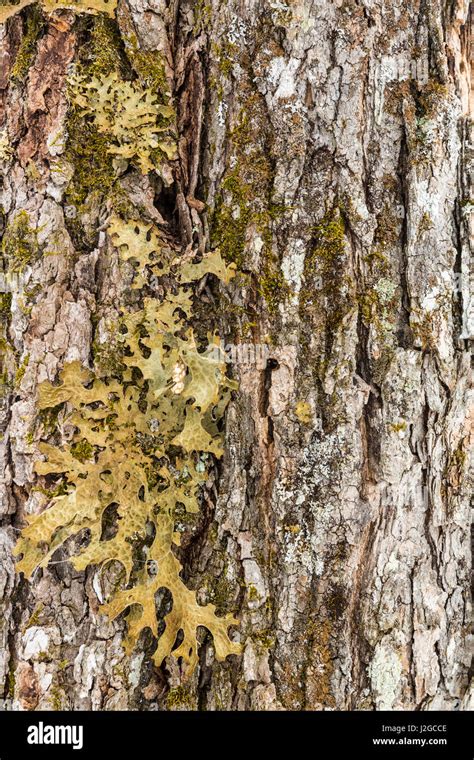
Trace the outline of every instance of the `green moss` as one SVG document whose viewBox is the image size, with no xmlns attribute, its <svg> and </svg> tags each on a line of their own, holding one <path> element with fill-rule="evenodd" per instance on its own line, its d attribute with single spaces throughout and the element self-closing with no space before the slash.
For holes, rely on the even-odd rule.
<svg viewBox="0 0 474 760">
<path fill-rule="evenodd" d="M 238 46 L 228 41 L 224 41 L 219 44 L 213 43 L 211 47 L 211 52 L 212 56 L 217 62 L 221 74 L 225 77 L 229 77 L 232 72 L 234 65 L 237 61 L 238 50 Z"/>
<path fill-rule="evenodd" d="M 390 266 L 390 260 L 386 252 L 389 247 L 398 245 L 401 231 L 401 219 L 394 210 L 395 202 L 385 204 L 383 209 L 377 216 L 377 226 L 374 241 L 374 247 L 363 260 L 369 266 L 365 278 L 365 287 L 357 296 L 360 312 L 364 325 L 370 328 L 375 335 L 380 355 L 372 360 L 372 376 L 375 383 L 380 384 L 384 379 L 393 358 L 396 345 L 395 332 L 398 321 L 399 307 L 399 290 L 396 283 L 391 279 L 393 275 Z M 383 183 L 386 191 L 392 198 L 398 191 L 397 181 L 389 175 L 384 175 Z"/>
<path fill-rule="evenodd" d="M 62 408 L 61 404 L 52 408 L 39 410 L 37 418 L 39 424 L 43 430 L 42 437 L 48 437 L 56 431 L 58 422 L 58 415 Z"/>
<path fill-rule="evenodd" d="M 462 472 L 467 458 L 467 454 L 464 448 L 464 443 L 462 439 L 458 446 L 449 457 L 448 463 L 447 467 L 445 471 L 445 476 L 449 476 L 450 472 L 454 471 L 458 477 Z"/>
<path fill-rule="evenodd" d="M 57 711 L 62 711 L 62 704 L 63 692 L 58 686 L 54 686 L 50 688 L 49 698 L 52 710 Z"/>
<path fill-rule="evenodd" d="M 410 327 L 413 338 L 418 346 L 425 352 L 435 351 L 437 349 L 435 336 L 433 331 L 432 316 L 431 312 L 424 312 L 420 307 L 412 307 L 411 312 Z"/>
<path fill-rule="evenodd" d="M 418 118 L 427 119 L 432 119 L 437 115 L 440 105 L 446 98 L 449 92 L 447 86 L 435 80 L 430 80 L 420 91 L 416 100 L 416 113 Z"/>
<path fill-rule="evenodd" d="M 50 500 L 68 493 L 67 482 L 63 479 L 60 484 L 53 489 L 46 489 L 42 487 L 36 486 L 31 490 L 36 492 L 41 493 L 47 497 Z"/>
<path fill-rule="evenodd" d="M 112 157 L 108 152 L 110 145 L 108 137 L 100 133 L 90 121 L 82 115 L 80 108 L 71 103 L 68 113 L 67 126 L 67 139 L 65 157 L 75 170 L 66 194 L 67 204 L 76 208 L 77 214 L 75 219 L 68 219 L 68 224 L 78 238 L 82 237 L 83 230 L 79 220 L 80 215 L 87 210 L 88 203 L 94 195 L 97 203 L 111 195 L 116 178 Z M 123 45 L 117 23 L 114 19 L 99 15 L 82 23 L 93 24 L 90 33 L 90 45 L 81 47 L 79 51 L 79 63 L 80 73 L 100 77 L 105 76 L 128 65 L 122 49 Z"/>
<path fill-rule="evenodd" d="M 322 222 L 313 228 L 313 232 L 316 238 L 316 244 L 314 252 L 318 258 L 322 258 L 326 261 L 333 261 L 344 254 L 345 248 L 345 225 L 341 214 L 334 209 L 330 214 L 326 215 Z"/>
<path fill-rule="evenodd" d="M 320 277 L 330 285 L 340 283 L 339 279 L 345 258 L 345 226 L 343 218 L 337 206 L 325 215 L 321 222 L 312 228 L 313 239 L 311 253 L 306 257 L 303 275 L 306 283 L 313 280 L 315 276 Z"/>
<path fill-rule="evenodd" d="M 34 161 L 30 159 L 27 164 L 25 169 L 25 173 L 28 178 L 34 182 L 38 182 L 41 178 L 41 175 Z"/>
<path fill-rule="evenodd" d="M 303 424 L 311 424 L 313 420 L 313 415 L 311 407 L 309 403 L 301 399 L 295 406 L 295 413 L 299 421 Z"/>
<path fill-rule="evenodd" d="M 452 456 L 452 463 L 456 468 L 461 469 L 463 468 L 467 458 L 467 454 L 463 447 L 463 443 L 462 440 L 458 448 L 454 452 Z"/>
<path fill-rule="evenodd" d="M 41 614 L 44 608 L 44 604 L 40 602 L 31 615 L 23 630 L 24 633 L 29 627 L 35 626 L 39 624 Z"/>
<path fill-rule="evenodd" d="M 194 700 L 190 692 L 184 686 L 180 686 L 169 691 L 166 698 L 166 705 L 169 710 L 175 710 L 179 709 L 190 710 L 194 708 Z"/>
<path fill-rule="evenodd" d="M 292 8 L 288 6 L 284 7 L 286 6 L 282 3 L 277 5 L 276 2 L 273 6 L 272 15 L 272 21 L 275 26 L 280 27 L 289 28 L 293 20 L 294 16 L 293 17 L 294 12 Z"/>
<path fill-rule="evenodd" d="M 149 89 L 153 92 L 163 94 L 167 92 L 168 88 L 168 82 L 166 76 L 164 61 L 160 53 L 153 51 L 148 51 L 136 50 L 132 54 L 128 53 L 133 68 L 137 74 L 142 86 Z M 167 100 L 167 98 L 162 99 Z"/>
<path fill-rule="evenodd" d="M 332 685 L 331 681 L 334 669 L 334 655 L 332 649 L 331 639 L 332 633 L 332 623 L 328 620 L 321 621 L 310 621 L 305 632 L 306 637 L 311 641 L 311 646 L 310 653 L 313 670 L 311 677 L 311 691 L 315 700 L 325 707 L 330 709 L 335 707 L 335 703 L 332 691 Z"/>
<path fill-rule="evenodd" d="M 90 35 L 90 49 L 87 50 L 87 55 L 91 57 L 92 61 L 88 67 L 88 71 L 92 74 L 97 75 L 107 75 L 114 71 L 120 71 L 123 65 L 123 56 L 122 52 L 123 44 L 116 20 L 103 15 L 98 15 L 93 18 L 93 25 Z"/>
<path fill-rule="evenodd" d="M 25 211 L 20 211 L 16 215 L 12 222 L 8 225 L 5 231 L 2 243 L 2 253 L 6 257 L 10 272 L 21 272 L 27 266 L 35 262 L 40 253 L 35 230 L 30 227 L 29 220 L 29 214 Z"/>
<path fill-rule="evenodd" d="M 352 283 L 347 274 L 346 238 L 344 217 L 340 205 L 335 205 L 312 230 L 312 242 L 311 249 L 305 260 L 303 275 L 303 285 L 300 295 L 300 313 L 303 319 L 311 315 L 325 325 L 325 343 L 324 352 L 329 355 L 336 332 L 343 318 L 353 306 L 349 297 L 352 289 Z"/>
<path fill-rule="evenodd" d="M 123 681 L 126 681 L 126 674 L 123 666 L 118 664 L 113 666 L 112 671 L 113 674 L 115 678 L 118 678 Z"/>
<path fill-rule="evenodd" d="M 224 554 L 224 566 L 218 577 L 212 576 L 209 580 L 209 595 L 210 601 L 214 604 L 219 615 L 227 614 L 231 609 L 232 599 L 235 599 L 236 584 L 231 582 L 227 577 L 226 568 L 226 558 Z"/>
<path fill-rule="evenodd" d="M 379 249 L 382 253 L 387 247 L 398 243 L 401 230 L 401 220 L 396 214 L 392 206 L 386 203 L 382 212 L 377 215 L 377 227 L 374 242 L 375 250 Z"/>
<path fill-rule="evenodd" d="M 206 29 L 210 25 L 212 18 L 212 4 L 203 0 L 195 0 L 193 5 L 194 23 L 194 33 L 197 34 Z"/>
<path fill-rule="evenodd" d="M 227 57 L 223 57 L 220 62 L 220 67 L 222 74 L 226 77 L 230 76 L 232 72 L 233 68 L 233 62 L 231 58 Z"/>
<path fill-rule="evenodd" d="M 371 288 L 369 288 L 359 296 L 359 304 L 364 323 L 367 325 L 373 322 L 376 311 L 379 305 L 379 299 L 377 293 Z"/>
<path fill-rule="evenodd" d="M 247 229 L 252 219 L 251 210 L 247 203 L 246 197 L 238 182 L 235 172 L 223 182 L 223 189 L 231 191 L 232 199 L 230 204 L 224 203 L 223 198 L 219 199 L 212 220 L 212 228 L 213 244 L 219 247 L 224 258 L 235 263 L 238 269 L 242 267 L 245 259 L 245 242 Z"/>
<path fill-rule="evenodd" d="M 405 431 L 407 428 L 407 423 L 404 421 L 400 421 L 402 422 L 390 424 L 390 428 L 391 428 L 393 432 L 398 432 Z"/>
<path fill-rule="evenodd" d="M 70 106 L 67 127 L 68 136 L 65 154 L 65 158 L 74 167 L 74 172 L 66 192 L 66 204 L 75 209 L 75 217 L 66 219 L 66 224 L 76 246 L 81 251 L 85 245 L 92 247 L 96 241 L 95 237 L 90 239 L 85 230 L 81 220 L 82 216 L 93 208 L 97 208 L 106 199 L 114 198 L 114 187 L 116 176 L 111 156 L 108 152 L 109 142 L 106 136 L 100 133 L 93 125 L 80 115 L 79 111 L 76 107 Z"/>
<path fill-rule="evenodd" d="M 262 294 L 266 301 L 269 312 L 275 314 L 280 303 L 285 300 L 290 291 L 289 287 L 278 265 L 274 259 L 271 259 L 265 263 L 262 276 L 260 277 L 258 291 Z"/>
<path fill-rule="evenodd" d="M 121 377 L 125 366 L 121 360 L 123 353 L 123 347 L 115 342 L 111 341 L 106 343 L 101 343 L 94 341 L 92 347 L 94 363 L 100 377 L 107 376 Z"/>
<path fill-rule="evenodd" d="M 168 103 L 168 96 L 169 84 L 166 75 L 165 61 L 163 55 L 158 51 L 144 50 L 140 48 L 138 39 L 131 19 L 124 13 L 121 19 L 120 35 L 120 40 L 124 47 L 125 59 L 130 70 L 130 73 L 134 72 L 137 76 L 140 83 L 143 87 L 150 90 L 156 95 L 162 95 L 162 102 Z"/>
<path fill-rule="evenodd" d="M 45 22 L 42 13 L 36 4 L 26 10 L 26 16 L 24 32 L 11 72 L 11 78 L 18 80 L 23 80 L 28 72 L 36 52 L 37 44 L 39 38 L 45 26 Z"/>
<path fill-rule="evenodd" d="M 21 383 L 29 363 L 29 354 L 27 354 L 18 368 L 15 375 L 15 385 L 18 387 Z"/>
<path fill-rule="evenodd" d="M 0 317 L 3 319 L 7 319 L 10 315 L 11 311 L 12 297 L 12 293 L 0 293 Z"/>
<path fill-rule="evenodd" d="M 255 643 L 259 654 L 263 654 L 267 651 L 272 649 L 275 644 L 275 637 L 271 630 L 264 630 L 251 632 L 250 636 Z"/>
<path fill-rule="evenodd" d="M 94 451 L 94 447 L 85 439 L 80 440 L 72 445 L 70 450 L 73 457 L 80 462 L 83 463 L 89 460 L 93 457 Z"/>
<path fill-rule="evenodd" d="M 85 120 L 79 113 L 77 108 L 71 107 L 67 124 L 68 136 L 66 151 L 66 159 L 72 163 L 74 169 L 74 173 L 67 191 L 67 201 L 69 205 L 74 205 L 80 210 L 90 193 L 96 191 L 102 196 L 106 196 L 110 191 L 115 181 L 116 175 L 112 165 L 112 158 L 108 152 L 109 144 L 107 137 L 97 131 L 94 126 Z"/>
<path fill-rule="evenodd" d="M 42 291 L 42 287 L 40 283 L 38 283 L 31 287 L 25 287 L 23 291 L 25 298 L 29 301 L 33 301 L 38 295 Z M 45 251 L 43 255 L 48 255 Z"/>
<path fill-rule="evenodd" d="M 380 248 L 376 247 L 369 252 L 364 258 L 365 263 L 367 264 L 371 270 L 386 271 L 388 267 L 388 262 L 389 260 L 385 254 Z"/>
<path fill-rule="evenodd" d="M 422 217 L 419 224 L 418 229 L 419 234 L 422 235 L 428 231 L 433 228 L 433 222 L 431 217 L 429 213 L 425 212 Z"/>
<path fill-rule="evenodd" d="M 251 602 L 255 602 L 260 600 L 261 598 L 260 594 L 258 593 L 257 589 L 253 584 L 249 584 L 247 588 L 247 593 L 248 601 Z"/>
<path fill-rule="evenodd" d="M 289 289 L 281 270 L 278 258 L 273 248 L 273 224 L 286 209 L 275 204 L 272 199 L 274 171 L 271 159 L 272 150 L 265 111 L 259 95 L 250 91 L 246 98 L 244 107 L 235 126 L 230 134 L 233 156 L 232 160 L 233 168 L 227 170 L 222 185 L 222 193 L 216 204 L 211 220 L 211 243 L 220 249 L 224 258 L 235 263 L 238 269 L 245 268 L 247 234 L 251 227 L 262 240 L 260 273 L 257 278 L 257 290 L 264 297 L 269 313 L 275 313 L 279 305 L 288 295 Z"/>
</svg>

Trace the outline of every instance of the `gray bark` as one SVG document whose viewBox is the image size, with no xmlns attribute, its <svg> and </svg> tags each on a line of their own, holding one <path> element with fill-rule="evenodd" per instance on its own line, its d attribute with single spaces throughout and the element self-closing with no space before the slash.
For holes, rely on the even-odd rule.
<svg viewBox="0 0 474 760">
<path fill-rule="evenodd" d="M 238 1 L 120 0 L 113 19 L 120 56 L 128 58 L 132 31 L 138 50 L 161 55 L 177 115 L 178 158 L 170 163 L 168 187 L 153 176 L 130 171 L 121 184 L 147 222 L 162 216 L 176 244 L 206 250 L 216 247 L 237 263 L 238 274 L 229 285 L 201 284 L 198 329 L 215 330 L 229 343 L 257 345 L 263 360 L 236 353 L 228 371 L 240 382 L 226 413 L 224 455 L 205 491 L 200 517 L 184 530 L 180 554 L 187 586 L 198 591 L 198 600 L 237 615 L 244 654 L 216 663 L 211 638 L 203 633 L 199 667 L 186 683 L 173 657 L 160 670 L 151 665 L 152 640 L 145 638 L 129 657 L 122 649 L 124 624 L 99 615 L 94 567 L 79 574 L 62 558 L 27 582 L 15 572 L 13 548 L 25 516 L 44 507 L 36 485 L 36 386 L 73 359 L 91 367 L 93 350 L 125 289 L 104 225 L 109 211 L 107 189 L 89 194 L 82 241 L 74 237 L 66 192 L 73 172 L 63 137 L 68 117 L 66 76 L 87 48 L 97 19 L 70 8 L 46 12 L 21 76 L 12 73 L 35 6 L 28 6 L 1 26 L 0 128 L 4 137 L 2 207 L 6 230 L 21 210 L 27 212 L 42 254 L 24 270 L 25 292 L 3 311 L 5 402 L 2 409 L 0 683 L 15 709 L 289 709 L 468 709 L 470 536 L 468 452 L 473 420 L 469 413 L 469 275 L 471 235 L 470 4 L 465 0 Z"/>
</svg>

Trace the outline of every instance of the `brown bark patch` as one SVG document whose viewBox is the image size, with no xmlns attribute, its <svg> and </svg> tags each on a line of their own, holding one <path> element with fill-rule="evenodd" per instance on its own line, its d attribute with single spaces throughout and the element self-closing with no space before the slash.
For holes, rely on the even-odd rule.
<svg viewBox="0 0 474 760">
<path fill-rule="evenodd" d="M 38 704 L 40 695 L 39 692 L 39 684 L 35 672 L 30 664 L 24 664 L 19 668 L 18 683 L 18 694 L 21 705 L 25 710 L 34 710 Z"/>
<path fill-rule="evenodd" d="M 23 166 L 30 160 L 34 158 L 44 159 L 48 154 L 47 139 L 59 125 L 67 107 L 64 90 L 67 67 L 73 59 L 75 38 L 68 25 L 64 20 L 60 25 L 51 23 L 46 34 L 39 43 L 37 57 L 29 75 L 26 97 L 25 116 L 27 132 L 18 149 L 19 160 Z"/>
</svg>

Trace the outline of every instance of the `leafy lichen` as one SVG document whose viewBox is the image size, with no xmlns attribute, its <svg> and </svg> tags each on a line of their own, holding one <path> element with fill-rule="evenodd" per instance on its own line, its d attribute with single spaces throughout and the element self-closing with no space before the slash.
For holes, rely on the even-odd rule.
<svg viewBox="0 0 474 760">
<path fill-rule="evenodd" d="M 137 220 L 138 213 L 121 188 L 118 180 L 128 165 L 145 174 L 158 171 L 175 156 L 174 111 L 168 103 L 164 63 L 160 55 L 139 49 L 128 40 L 120 41 L 115 22 L 101 17 L 87 23 L 93 37 L 90 50 L 80 52 L 78 65 L 70 77 L 65 162 L 73 167 L 66 193 L 66 206 L 75 208 L 66 218 L 78 248 L 94 243 L 100 208 L 107 209 L 109 243 L 116 248 L 121 265 L 132 275 L 133 307 L 122 307 L 113 344 L 94 343 L 95 370 L 85 370 L 77 361 L 64 365 L 57 383 L 44 382 L 39 386 L 37 426 L 30 434 L 31 445 L 37 441 L 43 459 L 34 463 L 39 482 L 35 489 L 43 493 L 51 504 L 40 514 L 29 516 L 17 546 L 18 568 L 29 578 L 37 567 L 46 567 L 56 550 L 67 544 L 72 564 L 79 570 L 95 565 L 101 574 L 115 574 L 116 581 L 101 609 L 113 619 L 123 614 L 128 622 L 127 651 L 131 651 L 146 628 L 158 639 L 154 659 L 159 666 L 170 654 L 188 664 L 188 673 L 197 665 L 198 630 L 201 625 L 212 634 L 218 660 L 241 650 L 229 637 L 229 627 L 237 623 L 231 613 L 219 618 L 213 603 L 201 606 L 180 575 L 182 568 L 176 552 L 183 516 L 198 514 L 202 489 L 213 457 L 222 456 L 221 421 L 234 384 L 227 378 L 224 355 L 215 350 L 218 338 L 198 339 L 191 326 L 193 311 L 192 284 L 209 274 L 229 283 L 236 268 L 224 260 L 219 251 L 181 258 L 156 226 Z M 38 252 L 25 217 L 19 214 L 7 231 L 4 253 L 13 261 L 30 264 Z M 145 297 L 152 278 L 160 281 L 160 299 Z M 157 610 L 156 599 L 164 588 L 170 593 L 171 605 Z M 66 6 L 95 12 L 103 2 L 91 0 L 89 4 L 73 3 Z M 59 709 L 62 696 L 51 694 Z M 64 5 L 44 0 L 43 7 Z M 67 540 L 81 535 L 81 543 Z"/>
<path fill-rule="evenodd" d="M 168 159 L 175 157 L 175 145 L 170 135 L 170 123 L 174 115 L 173 109 L 167 105 L 160 104 L 152 91 L 121 78 L 116 71 L 104 77 L 75 75 L 71 79 L 71 97 L 74 103 L 79 106 L 81 115 L 89 118 L 100 134 L 105 135 L 108 140 L 107 152 L 115 158 L 130 161 L 136 165 L 143 174 L 159 168 L 155 156 L 161 155 Z"/>
<path fill-rule="evenodd" d="M 139 50 L 127 40 L 122 39 L 115 20 L 104 17 L 98 17 L 89 22 L 91 44 L 81 48 L 75 72 L 69 79 L 69 91 L 70 105 L 67 124 L 66 162 L 74 168 L 66 193 L 67 204 L 75 210 L 68 218 L 67 225 L 76 245 L 83 248 L 84 242 L 91 247 L 96 244 L 95 232 L 89 228 L 89 219 L 95 216 L 103 204 L 123 215 L 133 216 L 133 208 L 118 180 L 126 164 L 131 164 L 144 173 L 151 171 L 160 172 L 164 164 L 175 156 L 175 142 L 173 133 L 174 111 L 168 103 L 169 98 L 166 92 L 163 62 L 158 53 Z"/>
<path fill-rule="evenodd" d="M 70 537 L 87 528 L 91 537 L 88 546 L 70 559 L 78 571 L 92 564 L 105 568 L 114 562 L 121 564 L 123 584 L 102 608 L 112 619 L 128 610 L 127 652 L 135 645 L 143 628 L 150 628 L 159 641 L 154 657 L 157 666 L 170 654 L 187 662 L 192 670 L 197 662 L 197 627 L 204 626 L 212 633 L 218 660 L 241 649 L 228 638 L 228 627 L 237 622 L 232 616 L 216 617 L 214 605 L 201 606 L 180 577 L 181 566 L 171 547 L 179 541 L 174 525 L 178 507 L 191 513 L 199 510 L 199 489 L 207 477 L 204 454 L 223 455 L 218 424 L 226 406 L 233 383 L 226 378 L 224 360 L 217 357 L 212 344 L 203 350 L 198 347 L 191 327 L 186 326 L 193 306 L 188 284 L 210 272 L 228 280 L 234 271 L 225 265 L 217 251 L 201 260 L 178 266 L 179 261 L 160 260 L 159 230 L 147 228 L 148 248 L 141 250 L 141 227 L 114 217 L 109 232 L 124 260 L 131 260 L 140 278 L 140 256 L 159 274 L 166 266 L 180 284 L 168 292 L 161 304 L 145 297 L 143 310 L 123 314 L 123 377 L 98 377 L 75 362 L 64 367 L 59 385 L 43 382 L 39 388 L 39 409 L 44 410 L 64 405 L 64 419 L 76 430 L 71 441 L 62 448 L 41 442 L 40 449 L 46 461 L 35 463 L 38 475 L 62 475 L 68 491 L 54 498 L 49 509 L 32 518 L 24 529 L 16 553 L 23 555 L 17 566 L 29 577 L 36 567 L 46 567 L 54 551 Z M 154 598 L 161 587 L 169 589 L 174 604 L 164 617 L 165 627 L 160 636 Z M 114 536 L 104 538 L 104 521 L 111 505 L 117 506 L 119 520 Z M 179 632 L 184 634 L 180 644 L 174 649 Z M 176 368 L 182 367 L 178 378 Z"/>
<path fill-rule="evenodd" d="M 117 5 L 117 0 L 41 0 L 40 4 L 47 14 L 60 9 L 69 9 L 74 10 L 79 13 L 89 13 L 93 14 L 102 13 L 113 15 L 115 9 Z M 7 3 L 0 5 L 0 24 L 4 23 L 11 17 L 17 14 L 24 8 L 36 2 L 36 0 L 21 0 L 16 3 Z"/>
</svg>

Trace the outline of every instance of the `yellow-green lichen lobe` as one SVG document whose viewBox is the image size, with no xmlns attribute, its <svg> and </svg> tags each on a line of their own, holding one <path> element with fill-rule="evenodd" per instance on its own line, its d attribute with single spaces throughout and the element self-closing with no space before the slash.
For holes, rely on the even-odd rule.
<svg viewBox="0 0 474 760">
<path fill-rule="evenodd" d="M 90 542 L 70 559 L 78 571 L 96 563 L 112 573 L 119 566 L 111 595 L 103 609 L 112 619 L 127 611 L 128 635 L 125 648 L 130 652 L 143 629 L 150 629 L 159 642 L 154 656 L 157 666 L 171 653 L 187 662 L 192 670 L 198 661 L 196 630 L 201 624 L 213 634 L 217 659 L 241 650 L 228 637 L 229 626 L 237 622 L 232 616 L 216 617 L 214 605 L 201 606 L 180 577 L 181 566 L 172 549 L 180 537 L 175 528 L 184 512 L 199 512 L 199 490 L 205 481 L 210 453 L 219 458 L 222 454 L 221 436 L 217 424 L 224 411 L 234 384 L 225 377 L 225 363 L 214 356 L 212 346 L 199 347 L 187 322 L 193 305 L 190 284 L 210 272 L 227 282 L 235 273 L 216 252 L 172 271 L 177 284 L 161 302 L 145 297 L 142 310 L 125 313 L 122 319 L 123 366 L 121 376 L 106 375 L 100 378 L 76 362 L 64 366 L 58 386 L 45 381 L 39 387 L 39 408 L 46 411 L 67 403 L 61 412 L 61 419 L 74 427 L 74 435 L 61 446 L 41 442 L 37 445 L 46 460 L 35 463 L 38 476 L 61 476 L 65 491 L 53 496 L 48 510 L 29 519 L 16 551 L 23 555 L 18 566 L 28 577 L 36 566 L 46 566 L 55 549 L 86 526 L 90 532 Z M 109 221 L 108 234 L 124 260 L 132 261 L 138 287 L 141 283 L 143 263 L 161 274 L 172 269 L 159 229 L 114 217 Z M 165 616 L 165 630 L 159 635 L 154 596 L 161 587 L 169 589 L 174 606 Z M 178 649 L 172 649 L 180 629 L 186 636 Z"/>
</svg>

